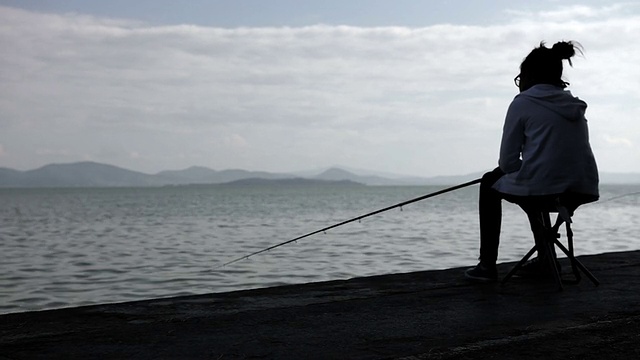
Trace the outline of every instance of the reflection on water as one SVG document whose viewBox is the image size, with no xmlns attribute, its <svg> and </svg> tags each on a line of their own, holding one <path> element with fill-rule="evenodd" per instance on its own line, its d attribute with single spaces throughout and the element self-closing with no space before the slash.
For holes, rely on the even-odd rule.
<svg viewBox="0 0 640 360">
<path fill-rule="evenodd" d="M 151 298 L 155 297 L 215 292 L 381 274 L 475 265 L 478 251 L 477 188 L 473 186 L 354 222 L 221 268 L 220 264 L 235 258 L 363 214 L 435 191 L 442 187 L 325 187 L 321 188 L 227 187 L 187 187 L 108 189 L 0 189 L 0 313 Z M 614 197 L 640 191 L 640 186 L 602 186 L 601 202 L 582 206 L 574 216 L 577 253 L 586 254 L 639 249 L 640 243 L 636 235 L 640 222 L 640 196 L 634 195 L 607 200 Z M 514 205 L 505 203 L 500 261 L 518 260 L 533 244 L 525 214 Z"/>
</svg>

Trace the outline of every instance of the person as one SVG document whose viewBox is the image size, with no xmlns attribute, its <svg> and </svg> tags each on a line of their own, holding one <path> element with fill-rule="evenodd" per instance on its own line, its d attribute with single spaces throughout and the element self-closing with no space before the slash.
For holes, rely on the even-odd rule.
<svg viewBox="0 0 640 360">
<path fill-rule="evenodd" d="M 582 53 L 582 48 L 578 43 L 570 41 L 560 41 L 548 49 L 543 41 L 527 55 L 520 65 L 520 73 L 513 79 L 520 92 L 509 105 L 504 124 L 497 168 L 483 176 L 480 183 L 479 206 L 480 234 L 480 263 L 464 273 L 468 279 L 479 281 L 497 281 L 497 263 L 501 223 L 501 203 L 502 199 L 519 204 L 534 199 L 557 194 L 570 193 L 585 195 L 585 202 L 595 201 L 598 197 L 598 172 L 596 162 L 589 141 L 588 127 L 585 115 L 587 104 L 564 89 L 570 84 L 563 80 L 563 60 L 568 60 L 569 66 L 577 51 Z M 539 262 L 535 259 L 523 267 L 524 272 L 540 269 Z"/>
</svg>

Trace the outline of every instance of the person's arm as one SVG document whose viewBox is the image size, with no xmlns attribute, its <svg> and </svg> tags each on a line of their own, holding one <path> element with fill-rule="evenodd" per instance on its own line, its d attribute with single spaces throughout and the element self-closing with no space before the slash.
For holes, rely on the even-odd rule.
<svg viewBox="0 0 640 360">
<path fill-rule="evenodd" d="M 519 170 L 522 162 L 521 157 L 521 153 L 524 142 L 524 123 L 522 113 L 518 108 L 517 102 L 514 100 L 509 107 L 504 124 L 500 150 L 499 167 L 505 173 L 511 173 Z"/>
</svg>

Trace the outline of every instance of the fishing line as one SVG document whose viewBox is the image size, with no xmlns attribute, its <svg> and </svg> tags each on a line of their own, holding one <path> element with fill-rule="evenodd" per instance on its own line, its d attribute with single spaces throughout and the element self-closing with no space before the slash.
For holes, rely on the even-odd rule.
<svg viewBox="0 0 640 360">
<path fill-rule="evenodd" d="M 214 268 L 214 269 L 228 265 L 271 250 L 276 248 L 299 240 L 322 232 L 326 234 L 326 231 L 355 221 L 360 221 L 365 218 L 396 208 L 401 208 L 406 205 L 449 192 L 463 188 L 472 185 L 480 183 L 481 179 L 479 178 L 474 180 L 428 194 L 412 199 L 386 207 L 372 212 L 349 219 L 332 225 L 297 237 L 268 247 L 263 249 L 237 258 L 227 262 Z"/>
</svg>

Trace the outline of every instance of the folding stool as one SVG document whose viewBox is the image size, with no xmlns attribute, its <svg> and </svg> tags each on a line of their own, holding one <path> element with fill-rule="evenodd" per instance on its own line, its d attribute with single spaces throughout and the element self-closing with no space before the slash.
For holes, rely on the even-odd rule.
<svg viewBox="0 0 640 360">
<path fill-rule="evenodd" d="M 527 262 L 534 252 L 538 252 L 539 261 L 549 269 L 554 278 L 559 290 L 563 290 L 563 283 L 577 283 L 581 281 L 580 270 L 592 281 L 595 286 L 599 286 L 599 281 L 580 261 L 576 259 L 574 254 L 573 233 L 571 229 L 572 216 L 576 208 L 585 203 L 597 200 L 597 196 L 592 196 L 580 194 L 567 193 L 556 195 L 536 197 L 529 201 L 518 202 L 519 206 L 525 211 L 529 219 L 534 236 L 535 244 L 529 252 L 512 268 L 502 281 L 503 285 Z M 558 268 L 555 247 L 559 248 L 568 257 L 575 280 L 564 280 Z M 560 235 L 559 230 L 562 223 L 566 224 L 567 247 L 559 241 Z M 551 225 L 550 213 L 558 213 L 555 224 Z"/>
</svg>

